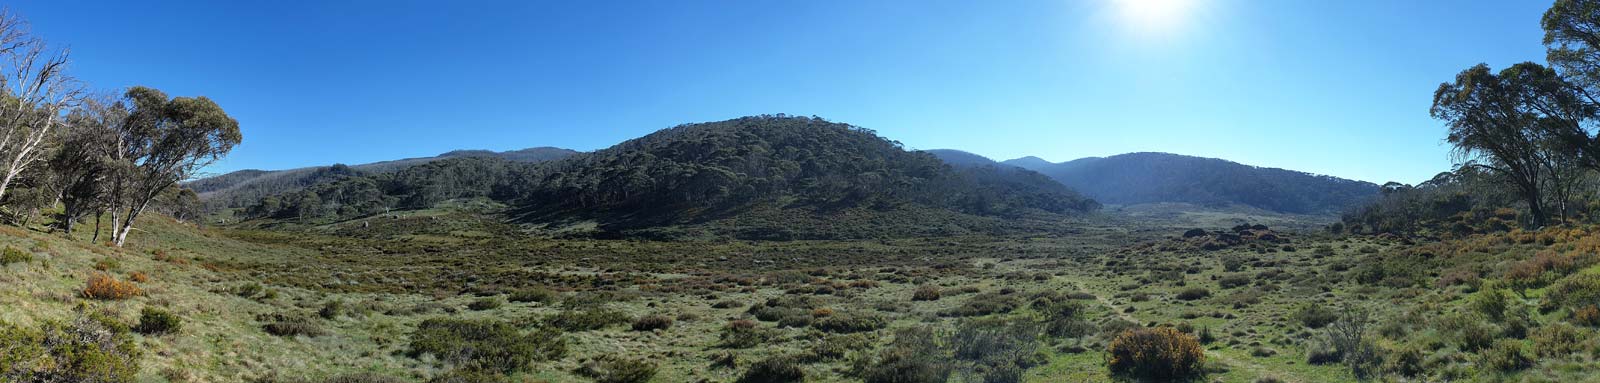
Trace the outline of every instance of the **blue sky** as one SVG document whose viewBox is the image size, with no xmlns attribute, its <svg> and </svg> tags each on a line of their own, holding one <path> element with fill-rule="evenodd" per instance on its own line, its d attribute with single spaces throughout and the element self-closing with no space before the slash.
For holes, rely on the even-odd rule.
<svg viewBox="0 0 1600 383">
<path fill-rule="evenodd" d="M 1419 182 L 1450 167 L 1442 124 L 1427 117 L 1432 90 L 1461 70 L 1483 61 L 1496 68 L 1545 58 L 1538 23 L 1547 1 L 1282 1 L 1196 0 L 1158 21 L 1132 16 L 1121 0 L 999 1 L 766 1 L 686 2 L 526 1 L 284 1 L 106 2 L 23 0 L 8 2 L 46 40 L 73 48 L 73 73 L 100 90 L 147 84 L 175 95 L 209 95 L 240 121 L 246 141 L 210 171 L 273 169 L 427 156 L 455 149 L 513 149 L 548 145 L 590 151 L 680 123 L 718 120 L 763 113 L 816 115 L 869 128 L 916 149 L 957 148 L 1001 160 L 1033 154 L 1052 161 L 1159 150 L 1373 181 Z"/>
</svg>

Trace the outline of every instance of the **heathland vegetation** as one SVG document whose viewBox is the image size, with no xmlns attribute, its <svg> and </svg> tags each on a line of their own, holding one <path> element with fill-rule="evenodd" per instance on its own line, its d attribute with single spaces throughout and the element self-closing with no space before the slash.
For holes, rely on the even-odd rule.
<svg viewBox="0 0 1600 383">
<path fill-rule="evenodd" d="M 1497 72 L 1477 65 L 1437 88 L 1431 112 L 1460 160 L 1455 168 L 1419 185 L 1373 185 L 1213 161 L 1144 154 L 1111 157 L 1075 166 L 1106 185 L 1071 187 L 1041 161 L 1010 161 L 1014 167 L 947 151 L 912 151 L 867 129 L 814 117 L 758 116 L 677 126 L 597 151 L 470 152 L 385 163 L 276 172 L 246 171 L 195 181 L 197 172 L 242 141 L 237 122 L 205 97 L 172 97 L 144 86 L 97 96 L 65 75 L 66 52 L 49 49 L 13 14 L 0 19 L 0 66 L 6 79 L 0 112 L 0 219 L 0 382 L 898 382 L 1145 381 L 1297 382 L 1394 381 L 1594 381 L 1600 375 L 1600 200 L 1595 197 L 1600 141 L 1589 133 L 1600 109 L 1593 100 L 1600 1 L 1557 1 L 1544 18 L 1550 66 L 1525 62 Z M 1175 165 L 1199 176 L 1146 185 L 1109 169 L 1136 167 L 1167 175 Z M 1101 210 L 1094 193 L 1135 185 L 1154 193 Z M 1256 209 L 1209 209 L 1220 201 Z"/>
</svg>

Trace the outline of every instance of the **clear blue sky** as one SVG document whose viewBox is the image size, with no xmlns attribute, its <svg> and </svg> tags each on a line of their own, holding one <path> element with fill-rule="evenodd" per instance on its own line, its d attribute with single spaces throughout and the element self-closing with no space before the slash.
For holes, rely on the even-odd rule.
<svg viewBox="0 0 1600 383">
<path fill-rule="evenodd" d="M 548 145 L 589 151 L 678 124 L 766 113 L 814 115 L 867 127 L 916 149 L 956 148 L 1003 160 L 1032 154 L 1053 161 L 1138 151 L 1158 151 L 1205 156 L 1372 181 L 1420 182 L 1450 167 L 1441 124 L 1426 116 L 1432 90 L 1461 70 L 1484 61 L 1497 69 L 1519 61 L 1544 61 L 1539 19 L 1548 1 L 1294 1 L 1194 0 L 1174 12 L 1162 7 L 1143 13 L 1116 0 L 990 1 L 644 1 L 633 3 L 594 1 L 279 1 L 109 2 L 22 0 L 9 2 L 46 40 L 73 48 L 73 73 L 101 90 L 146 84 L 176 95 L 209 95 L 241 122 L 246 141 L 211 171 L 369 162 L 472 148 L 503 150 Z"/>
</svg>

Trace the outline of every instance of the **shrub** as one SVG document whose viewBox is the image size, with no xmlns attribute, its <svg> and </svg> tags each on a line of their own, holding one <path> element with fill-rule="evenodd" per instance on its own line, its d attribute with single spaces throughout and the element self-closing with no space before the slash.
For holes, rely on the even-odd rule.
<svg viewBox="0 0 1600 383">
<path fill-rule="evenodd" d="M 93 266 L 93 268 L 99 271 L 105 271 L 107 272 L 117 270 L 121 268 L 120 262 L 118 260 L 111 258 L 100 258 Z"/>
<path fill-rule="evenodd" d="M 1579 325 L 1594 327 L 1600 326 L 1600 306 L 1594 305 L 1588 305 L 1575 310 L 1572 314 L 1572 322 Z"/>
<path fill-rule="evenodd" d="M 149 281 L 149 276 L 145 273 L 136 271 L 129 274 L 128 279 L 133 282 L 140 283 L 145 283 Z"/>
<path fill-rule="evenodd" d="M 1196 287 L 1190 287 L 1182 290 L 1176 294 L 1176 298 L 1185 301 L 1202 299 L 1210 296 L 1211 294 L 1207 289 Z"/>
<path fill-rule="evenodd" d="M 303 336 L 312 337 L 317 337 L 327 334 L 324 330 L 312 323 L 301 320 L 276 320 L 263 325 L 263 330 L 271 335 L 287 337 Z"/>
<path fill-rule="evenodd" d="M 672 318 L 664 315 L 648 315 L 635 320 L 632 324 L 631 328 L 635 331 L 645 331 L 664 330 L 670 328 L 674 322 Z"/>
<path fill-rule="evenodd" d="M 589 331 L 602 329 L 609 326 L 628 322 L 626 316 L 619 312 L 601 307 L 591 307 L 583 310 L 567 310 L 549 317 L 544 321 L 548 325 L 568 331 Z"/>
<path fill-rule="evenodd" d="M 1061 301 L 1048 304 L 1040 310 L 1043 317 L 1042 321 L 1045 326 L 1044 333 L 1054 337 L 1077 338 L 1089 335 L 1096 329 L 1083 315 L 1084 304 L 1074 301 Z"/>
<path fill-rule="evenodd" d="M 31 262 L 33 259 L 32 255 L 19 249 L 8 246 L 1 250 L 0 251 L 0 266 L 8 265 L 14 263 L 20 263 Z"/>
<path fill-rule="evenodd" d="M 993 293 L 983 293 L 972 296 L 960 306 L 945 312 L 944 315 L 962 317 L 979 316 L 1011 312 L 1021 306 L 1020 299 L 1013 295 L 1005 295 Z"/>
<path fill-rule="evenodd" d="M 1503 339 L 1496 342 L 1480 354 L 1480 365 L 1496 371 L 1508 372 L 1524 369 L 1532 366 L 1534 361 L 1526 352 L 1521 341 L 1510 339 Z"/>
<path fill-rule="evenodd" d="M 235 295 L 246 298 L 252 298 L 262 293 L 265 289 L 261 284 L 253 282 L 241 285 L 235 288 L 234 293 Z"/>
<path fill-rule="evenodd" d="M 720 340 L 720 346 L 730 348 L 747 348 L 762 344 L 768 340 L 772 335 L 771 331 L 767 329 L 761 328 L 753 321 L 743 319 L 731 321 L 721 329 Z"/>
<path fill-rule="evenodd" d="M 510 293 L 508 299 L 512 302 L 524 303 L 533 302 L 548 304 L 556 301 L 559 296 L 555 291 L 542 287 L 532 287 L 517 290 Z"/>
<path fill-rule="evenodd" d="M 130 282 L 122 281 L 117 280 L 109 275 L 102 273 L 96 273 L 90 276 L 82 293 L 85 298 L 101 300 L 119 300 L 132 298 L 143 294 L 142 289 Z"/>
<path fill-rule="evenodd" d="M 504 375 L 496 373 L 485 372 L 459 369 L 455 369 L 427 380 L 427 383 L 513 383 L 510 379 Z"/>
<path fill-rule="evenodd" d="M 1333 310 L 1321 305 L 1312 303 L 1304 305 L 1293 314 L 1294 319 L 1303 325 L 1308 328 L 1316 329 L 1324 327 L 1332 323 L 1339 318 L 1339 314 Z"/>
<path fill-rule="evenodd" d="M 873 357 L 858 359 L 852 369 L 852 374 L 862 379 L 866 383 L 943 383 L 949 380 L 952 372 L 950 365 L 945 359 L 935 333 L 930 328 L 916 327 L 898 330 L 893 342 Z"/>
<path fill-rule="evenodd" d="M 1570 275 L 1560 280 L 1547 289 L 1542 304 L 1544 308 L 1553 309 L 1563 307 L 1579 307 L 1600 302 L 1600 274 L 1590 273 L 1579 273 Z"/>
<path fill-rule="evenodd" d="M 1540 357 L 1557 359 L 1566 357 L 1582 351 L 1584 342 L 1587 338 L 1583 331 L 1568 324 L 1558 322 L 1538 328 L 1531 333 L 1529 338 L 1532 342 L 1532 348 Z"/>
<path fill-rule="evenodd" d="M 505 304 L 505 301 L 498 297 L 484 297 L 471 302 L 467 307 L 471 310 L 478 311 L 482 311 L 495 309 L 501 307 Z"/>
<path fill-rule="evenodd" d="M 599 383 L 642 383 L 647 382 L 654 377 L 657 371 L 657 364 L 639 360 L 621 358 L 614 355 L 606 355 L 599 358 L 583 363 L 578 370 L 577 374 L 593 379 Z"/>
<path fill-rule="evenodd" d="M 753 364 L 740 377 L 736 383 L 779 383 L 802 382 L 805 376 L 804 371 L 800 366 L 800 361 L 796 358 L 788 356 L 778 356 L 764 359 Z"/>
<path fill-rule="evenodd" d="M 1010 366 L 1031 366 L 1038 346 L 1039 327 L 1035 322 L 1029 321 L 997 319 L 963 320 L 957 324 L 947 343 L 952 350 L 952 355 L 959 360 L 977 362 L 983 365 L 995 367 Z"/>
<path fill-rule="evenodd" d="M 871 340 L 862 334 L 846 334 L 842 335 L 830 335 L 816 341 L 810 348 L 807 358 L 812 361 L 824 361 L 841 360 L 848 356 L 851 352 L 868 349 L 872 346 Z"/>
<path fill-rule="evenodd" d="M 331 320 L 345 314 L 346 310 L 346 306 L 343 301 L 335 299 L 325 302 L 318 312 L 318 315 L 323 318 Z"/>
<path fill-rule="evenodd" d="M 1246 275 L 1236 274 L 1223 277 L 1217 280 L 1220 287 L 1226 289 L 1238 287 L 1247 285 L 1251 282 L 1251 278 Z"/>
<path fill-rule="evenodd" d="M 1188 378 L 1201 374 L 1204 360 L 1204 353 L 1195 337 L 1165 327 L 1127 330 L 1115 338 L 1107 348 L 1108 358 L 1108 366 L 1113 374 L 1149 379 L 1168 379 L 1172 380 Z"/>
<path fill-rule="evenodd" d="M 138 324 L 133 328 L 136 332 L 149 335 L 173 333 L 181 330 L 181 318 L 167 311 L 151 307 L 146 307 L 141 310 L 141 316 Z"/>
<path fill-rule="evenodd" d="M 67 322 L 47 321 L 40 323 L 37 329 L 19 327 L 0 322 L 0 380 L 10 381 L 65 382 L 134 382 L 139 369 L 140 352 L 125 326 L 106 315 L 91 313 Z"/>
<path fill-rule="evenodd" d="M 888 325 L 888 320 L 881 315 L 871 314 L 861 314 L 841 313 L 818 319 L 812 323 L 812 327 L 822 331 L 834 333 L 851 333 L 871 331 L 883 328 Z"/>
<path fill-rule="evenodd" d="M 1383 366 L 1383 370 L 1389 373 L 1405 377 L 1416 377 L 1421 375 L 1426 371 L 1423 365 L 1424 359 L 1424 354 L 1422 350 L 1415 346 L 1403 346 L 1387 352 Z"/>
<path fill-rule="evenodd" d="M 434 318 L 423 321 L 412 334 L 408 354 L 413 357 L 429 354 L 444 362 L 466 369 L 510 373 L 524 368 L 534 361 L 554 360 L 564 355 L 567 351 L 565 342 L 557 331 L 547 328 L 535 330 L 525 334 L 509 323 L 500 321 Z"/>
<path fill-rule="evenodd" d="M 937 286 L 929 285 L 924 285 L 915 289 L 912 298 L 913 301 L 934 301 L 941 298 L 941 291 Z"/>
<path fill-rule="evenodd" d="M 1469 306 L 1474 310 L 1488 318 L 1492 321 L 1499 322 L 1505 319 L 1506 310 L 1510 305 L 1512 297 L 1506 290 L 1494 288 L 1486 288 L 1473 295 L 1469 301 Z"/>
</svg>

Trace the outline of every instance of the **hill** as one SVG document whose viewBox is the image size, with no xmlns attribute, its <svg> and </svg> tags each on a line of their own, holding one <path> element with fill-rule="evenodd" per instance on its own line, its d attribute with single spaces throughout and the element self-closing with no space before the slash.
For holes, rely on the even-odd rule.
<svg viewBox="0 0 1600 383">
<path fill-rule="evenodd" d="M 568 149 L 549 147 L 538 147 L 502 152 L 483 150 L 455 150 L 431 157 L 410 158 L 349 166 L 340 164 L 272 171 L 251 169 L 232 172 L 185 183 L 186 187 L 195 190 L 210 210 L 246 207 L 269 195 L 295 192 L 310 186 L 323 184 L 354 176 L 394 172 L 417 165 L 450 158 L 489 157 L 521 162 L 540 162 L 568 157 L 579 152 Z"/>
<path fill-rule="evenodd" d="M 594 226 L 603 235 L 676 236 L 708 233 L 745 238 L 786 239 L 926 235 L 1007 225 L 998 218 L 1023 218 L 1035 214 L 1074 214 L 1096 209 L 1098 204 L 1041 175 L 1010 167 L 948 167 L 932 154 L 907 150 L 869 130 L 812 117 L 758 116 L 669 128 L 601 150 L 532 165 L 495 158 L 448 159 L 389 173 L 358 176 L 304 190 L 260 199 L 248 212 L 254 218 L 348 219 L 391 209 L 423 209 L 445 200 L 483 197 L 507 206 L 508 219 L 544 227 Z M 950 223 L 933 226 L 916 225 L 923 221 Z"/>
<path fill-rule="evenodd" d="M 1089 157 L 1061 163 L 1051 163 L 1032 157 L 1009 160 L 1002 163 L 1037 171 L 1098 201 L 1110 204 L 1130 204 L 1171 202 L 1218 206 L 1238 204 L 1281 213 L 1306 214 L 1336 214 L 1371 200 L 1378 195 L 1379 186 L 1371 183 L 1283 169 L 1249 166 L 1225 160 L 1164 153 L 1130 153 L 1107 157 Z"/>
</svg>

